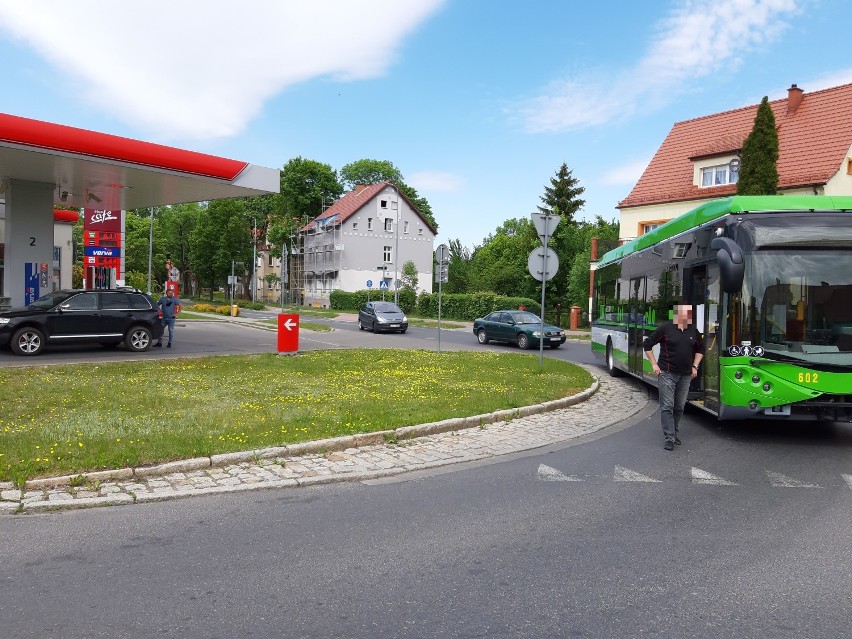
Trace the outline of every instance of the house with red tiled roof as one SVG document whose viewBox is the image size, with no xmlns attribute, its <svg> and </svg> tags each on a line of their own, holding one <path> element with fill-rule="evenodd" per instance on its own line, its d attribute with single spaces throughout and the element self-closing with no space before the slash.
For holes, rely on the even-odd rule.
<svg viewBox="0 0 852 639">
<path fill-rule="evenodd" d="M 315 219 L 300 229 L 298 254 L 294 258 L 293 276 L 301 287 L 305 304 L 328 307 L 330 293 L 334 290 L 353 291 L 371 289 L 378 293 L 393 294 L 405 263 L 412 260 L 418 271 L 417 292 L 432 292 L 433 244 L 437 232 L 411 201 L 389 181 L 374 184 L 358 186 L 338 200 Z"/>
<path fill-rule="evenodd" d="M 710 200 L 735 194 L 739 157 L 743 142 L 752 130 L 758 105 L 746 107 L 676 123 L 628 196 L 617 205 L 621 212 L 621 239 L 625 241 L 636 237 Z M 852 195 L 852 83 L 807 94 L 793 83 L 786 98 L 769 102 L 775 117 L 779 141 L 778 190 L 781 194 Z"/>
</svg>

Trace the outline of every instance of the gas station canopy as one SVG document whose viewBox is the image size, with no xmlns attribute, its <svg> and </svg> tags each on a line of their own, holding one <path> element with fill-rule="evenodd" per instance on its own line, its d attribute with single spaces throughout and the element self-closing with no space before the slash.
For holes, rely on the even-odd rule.
<svg viewBox="0 0 852 639">
<path fill-rule="evenodd" d="M 54 205 L 115 210 L 139 209 L 154 206 L 277 193 L 280 185 L 280 170 L 256 166 L 243 162 L 82 129 L 0 113 L 0 199 L 4 196 L 10 180 L 54 184 Z"/>
</svg>

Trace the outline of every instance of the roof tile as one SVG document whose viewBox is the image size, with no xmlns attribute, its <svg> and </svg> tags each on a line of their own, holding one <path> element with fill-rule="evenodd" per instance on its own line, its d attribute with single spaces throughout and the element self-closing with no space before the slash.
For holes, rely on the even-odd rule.
<svg viewBox="0 0 852 639">
<path fill-rule="evenodd" d="M 752 129 L 758 105 L 746 107 L 676 123 L 628 196 L 618 204 L 618 208 L 730 195 L 736 191 L 735 185 L 707 188 L 699 188 L 693 184 L 693 159 L 738 151 Z M 852 83 L 802 95 L 801 103 L 793 114 L 787 114 L 787 98 L 769 102 L 775 116 L 779 139 L 778 186 L 782 189 L 826 183 L 840 168 L 852 142 Z"/>
</svg>

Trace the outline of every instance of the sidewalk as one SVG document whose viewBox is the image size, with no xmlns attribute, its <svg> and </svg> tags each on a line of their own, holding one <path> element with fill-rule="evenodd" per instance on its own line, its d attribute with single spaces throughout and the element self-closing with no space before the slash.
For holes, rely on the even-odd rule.
<svg viewBox="0 0 852 639">
<path fill-rule="evenodd" d="M 7 483 L 0 485 L 0 514 L 28 513 L 50 510 L 141 503 L 196 496 L 276 488 L 292 488 L 344 481 L 359 481 L 494 457 L 568 441 L 595 432 L 624 420 L 644 408 L 648 401 L 647 390 L 640 384 L 625 378 L 599 378 L 599 369 L 587 368 L 596 379 L 591 388 L 574 396 L 534 406 L 386 431 L 261 450 L 232 453 L 169 463 L 154 467 L 123 469 L 28 481 L 23 491 Z"/>
</svg>

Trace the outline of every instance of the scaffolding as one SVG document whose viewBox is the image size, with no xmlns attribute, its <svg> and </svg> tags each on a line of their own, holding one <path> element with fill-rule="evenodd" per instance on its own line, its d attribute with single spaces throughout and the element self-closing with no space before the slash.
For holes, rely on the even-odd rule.
<svg viewBox="0 0 852 639">
<path fill-rule="evenodd" d="M 294 276 L 298 272 L 302 279 L 291 280 L 302 283 L 303 304 L 326 307 L 330 307 L 330 293 L 340 287 L 340 274 L 343 256 L 342 229 L 338 215 L 333 215 L 327 218 L 319 219 L 306 230 L 300 233 L 301 245 L 297 261 L 302 263 L 294 269 Z"/>
</svg>

